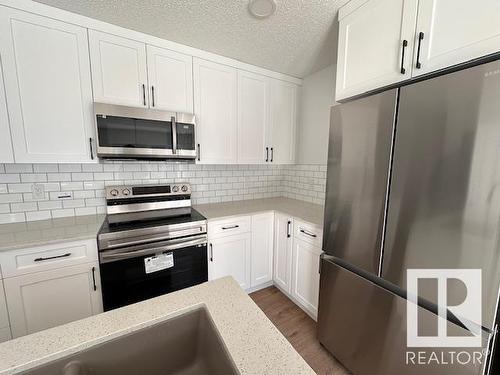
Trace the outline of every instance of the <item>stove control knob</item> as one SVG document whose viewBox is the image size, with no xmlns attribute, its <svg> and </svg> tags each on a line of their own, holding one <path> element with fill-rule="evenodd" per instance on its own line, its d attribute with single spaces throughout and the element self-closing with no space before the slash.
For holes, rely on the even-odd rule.
<svg viewBox="0 0 500 375">
<path fill-rule="evenodd" d="M 184 192 L 187 192 L 188 191 L 188 187 L 185 185 L 183 185 L 181 189 L 183 193 Z"/>
<path fill-rule="evenodd" d="M 110 195 L 114 197 L 118 196 L 119 192 L 117 189 L 114 189 L 110 191 Z"/>
<path fill-rule="evenodd" d="M 131 191 L 130 193 L 130 190 L 126 188 L 127 189 L 123 189 L 122 192 L 123 195 L 126 196 L 130 195 Z"/>
<path fill-rule="evenodd" d="M 172 192 L 177 193 L 179 191 L 179 187 L 177 186 L 173 186 L 172 188 Z"/>
</svg>

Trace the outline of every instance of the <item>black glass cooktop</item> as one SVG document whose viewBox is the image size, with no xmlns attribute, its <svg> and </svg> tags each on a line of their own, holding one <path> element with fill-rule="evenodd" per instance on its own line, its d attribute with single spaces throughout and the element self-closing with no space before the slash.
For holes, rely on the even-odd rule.
<svg viewBox="0 0 500 375">
<path fill-rule="evenodd" d="M 206 220 L 206 218 L 197 211 L 191 208 L 189 214 L 178 216 L 171 216 L 160 218 L 146 220 L 142 220 L 129 222 L 111 223 L 106 219 L 103 224 L 98 234 L 110 233 L 114 233 L 129 230 L 148 228 L 159 226 L 163 226 L 168 225 L 185 223 Z"/>
</svg>

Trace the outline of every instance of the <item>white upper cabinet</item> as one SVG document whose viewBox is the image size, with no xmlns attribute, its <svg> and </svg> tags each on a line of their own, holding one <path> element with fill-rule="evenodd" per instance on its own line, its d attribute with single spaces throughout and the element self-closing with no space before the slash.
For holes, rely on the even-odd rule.
<svg viewBox="0 0 500 375">
<path fill-rule="evenodd" d="M 7 108 L 7 104 L 5 94 L 5 89 L 3 77 L 2 61 L 0 57 L 0 163 L 13 163 L 14 159 L 11 140 L 11 136 Z"/>
<path fill-rule="evenodd" d="M 193 113 L 193 87 L 192 64 L 192 57 L 187 55 L 153 46 L 147 45 L 147 57 L 149 88 L 149 103 L 151 108 L 156 108 L 166 110 L 181 112 Z"/>
<path fill-rule="evenodd" d="M 96 102 L 116 104 L 139 107 L 148 107 L 148 88 L 146 58 L 146 47 L 144 43 L 93 30 L 89 30 L 89 36 L 90 54 L 92 69 L 92 78 L 94 97 Z"/>
<path fill-rule="evenodd" d="M 269 156 L 269 162 L 276 164 L 293 164 L 295 161 L 295 140 L 297 116 L 298 86 L 290 83 L 273 79 L 271 80 L 270 95 L 270 124 L 268 132 Z"/>
<path fill-rule="evenodd" d="M 237 70 L 231 67 L 196 58 L 193 62 L 194 78 L 194 108 L 197 124 L 198 163 L 211 164 L 229 164 L 236 163 L 238 158 L 237 145 Z"/>
<path fill-rule="evenodd" d="M 271 146 L 267 143 L 267 133 L 269 125 L 270 82 L 267 77 L 244 71 L 238 71 L 238 163 L 243 164 L 263 164 L 269 162 L 269 149 Z"/>
<path fill-rule="evenodd" d="M 353 0 L 340 10 L 339 17 L 339 31 L 336 88 L 336 100 L 341 99 L 368 91 L 406 79 L 411 77 L 411 63 L 414 39 L 415 22 L 417 13 L 417 0 Z"/>
<path fill-rule="evenodd" d="M 19 163 L 28 162 L 88 162 L 92 159 L 90 143 L 94 135 L 94 123 L 92 107 L 92 95 L 87 34 L 86 29 L 59 21 L 25 12 L 2 7 L 0 13 L 0 50 L 15 161 Z"/>
<path fill-rule="evenodd" d="M 482 0 L 476 3 L 464 0 L 427 0 L 419 2 L 418 17 L 415 39 L 416 46 L 414 56 L 413 74 L 419 75 L 477 58 L 500 51 L 500 0 Z M 421 45 L 419 54 L 418 47 L 419 40 Z"/>
</svg>

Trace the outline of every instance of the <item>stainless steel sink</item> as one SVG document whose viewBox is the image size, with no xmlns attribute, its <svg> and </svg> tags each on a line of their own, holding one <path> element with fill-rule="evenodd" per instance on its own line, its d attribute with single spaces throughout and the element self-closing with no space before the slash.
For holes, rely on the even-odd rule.
<svg viewBox="0 0 500 375">
<path fill-rule="evenodd" d="M 97 345 L 83 351 L 30 370 L 25 374 L 42 375 L 152 375 L 181 374 L 185 375 L 206 374 L 239 374 L 206 308 L 200 307 L 179 316 L 137 331 Z"/>
</svg>

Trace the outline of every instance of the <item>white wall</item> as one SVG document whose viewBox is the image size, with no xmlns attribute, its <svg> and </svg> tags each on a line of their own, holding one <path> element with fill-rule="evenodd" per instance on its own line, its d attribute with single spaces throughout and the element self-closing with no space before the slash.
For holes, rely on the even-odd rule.
<svg viewBox="0 0 500 375">
<path fill-rule="evenodd" d="M 297 141 L 298 157 L 297 164 L 319 164 L 323 165 L 327 164 L 327 155 L 329 128 L 330 106 L 334 104 L 335 73 L 336 69 L 336 65 L 331 65 L 303 79 L 303 85 L 301 89 L 300 112 Z"/>
</svg>

